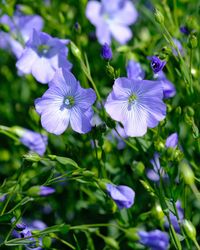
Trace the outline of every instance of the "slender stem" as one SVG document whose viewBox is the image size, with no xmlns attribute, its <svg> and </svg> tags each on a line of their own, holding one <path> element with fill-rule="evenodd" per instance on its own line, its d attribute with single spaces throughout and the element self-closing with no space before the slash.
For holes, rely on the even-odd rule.
<svg viewBox="0 0 200 250">
<path fill-rule="evenodd" d="M 124 231 L 126 230 L 115 224 L 103 223 L 101 224 L 87 224 L 83 225 L 75 226 L 70 227 L 70 230 L 82 230 L 90 228 L 99 227 L 115 227 L 122 231 Z"/>
<path fill-rule="evenodd" d="M 75 248 L 73 245 L 66 241 L 58 237 L 57 235 L 53 234 L 53 238 L 54 238 L 58 240 L 69 247 L 74 250 L 76 250 L 76 246 Z"/>
<path fill-rule="evenodd" d="M 114 129 L 116 133 L 117 133 L 120 138 L 121 139 L 129 146 L 133 149 L 138 152 L 138 148 L 136 147 L 131 143 L 120 135 L 116 128 Z"/>
</svg>

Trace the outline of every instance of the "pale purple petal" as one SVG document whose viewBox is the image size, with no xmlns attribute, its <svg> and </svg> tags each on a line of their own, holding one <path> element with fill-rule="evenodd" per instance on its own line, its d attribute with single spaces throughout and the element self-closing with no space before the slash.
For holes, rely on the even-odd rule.
<svg viewBox="0 0 200 250">
<path fill-rule="evenodd" d="M 32 65 L 34 64 L 37 59 L 37 55 L 34 50 L 33 50 L 30 48 L 26 48 L 23 53 L 19 59 L 16 64 L 17 69 L 21 71 L 26 74 L 30 74 L 32 69 Z"/>
<path fill-rule="evenodd" d="M 52 67 L 49 60 L 48 59 L 44 57 L 40 57 L 35 60 L 32 66 L 31 73 L 32 71 L 32 74 L 38 82 L 40 82 L 44 84 L 47 83 L 51 81 L 55 73 L 55 71 Z"/>
<path fill-rule="evenodd" d="M 70 123 L 73 130 L 79 133 L 84 133 L 82 134 L 89 132 L 91 130 L 91 126 L 90 121 L 86 115 L 82 112 L 80 108 L 75 106 L 76 107 L 73 107 L 71 112 Z"/>
<path fill-rule="evenodd" d="M 130 79 L 136 79 L 140 80 L 144 79 L 145 73 L 140 64 L 141 63 L 136 62 L 133 60 L 129 60 L 129 61 L 126 68 L 127 73 L 127 77 Z"/>
<path fill-rule="evenodd" d="M 132 2 L 127 0 L 128 1 L 124 1 L 124 3 L 121 9 L 119 9 L 117 13 L 114 15 L 113 20 L 116 24 L 130 25 L 132 24 L 137 20 L 138 14 Z"/>
<path fill-rule="evenodd" d="M 90 21 L 94 26 L 95 24 L 95 26 L 99 24 L 99 23 L 102 19 L 101 15 L 100 17 L 101 6 L 100 2 L 96 1 L 89 1 L 86 8 L 86 16 Z"/>
<path fill-rule="evenodd" d="M 106 42 L 109 46 L 111 43 L 111 35 L 108 25 L 105 21 L 101 21 L 103 22 L 99 24 L 98 25 L 96 28 L 96 35 L 98 40 L 101 45 L 105 44 Z"/>
<path fill-rule="evenodd" d="M 168 137 L 167 137 L 165 145 L 167 148 L 175 148 L 177 146 L 178 142 L 178 135 L 176 132 L 172 134 Z"/>
<path fill-rule="evenodd" d="M 112 36 L 121 44 L 126 44 L 132 37 L 132 33 L 130 28 L 122 25 L 121 24 L 111 23 L 110 22 L 109 26 Z"/>
</svg>

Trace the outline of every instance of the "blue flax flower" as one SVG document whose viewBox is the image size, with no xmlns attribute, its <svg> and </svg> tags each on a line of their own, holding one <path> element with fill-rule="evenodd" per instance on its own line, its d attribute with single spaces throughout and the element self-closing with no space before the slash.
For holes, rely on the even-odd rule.
<svg viewBox="0 0 200 250">
<path fill-rule="evenodd" d="M 114 201 L 117 205 L 119 209 L 128 208 L 129 208 L 133 205 L 135 196 L 135 193 L 130 187 L 122 185 L 116 186 L 112 184 L 106 184 L 106 188 L 109 195 Z"/>
<path fill-rule="evenodd" d="M 96 35 L 99 43 L 103 45 L 104 43 L 111 44 L 111 38 L 114 37 L 120 44 L 124 44 L 128 42 L 132 37 L 132 31 L 128 26 L 132 24 L 136 21 L 138 15 L 136 10 L 131 0 L 102 0 L 101 2 L 94 0 L 88 2 L 86 9 L 86 16 L 90 21 L 96 28 Z"/>
<path fill-rule="evenodd" d="M 47 136 L 41 134 L 27 129 L 23 129 L 19 132 L 20 134 L 20 140 L 22 144 L 23 144 L 30 149 L 30 150 L 35 152 L 42 156 L 45 153 L 48 140 Z"/>
<path fill-rule="evenodd" d="M 151 57 L 147 57 L 150 61 L 151 59 L 151 67 L 154 73 L 157 73 L 162 70 L 166 63 L 166 61 L 164 61 L 160 60 L 157 56 L 149 56 Z"/>
<path fill-rule="evenodd" d="M 159 230 L 153 230 L 148 232 L 144 231 L 139 231 L 138 234 L 140 238 L 139 242 L 147 247 L 148 247 L 152 250 L 167 250 L 169 245 L 169 238 L 168 234 Z"/>
<path fill-rule="evenodd" d="M 163 71 L 161 71 L 154 75 L 155 79 L 161 82 L 162 83 L 163 91 L 163 95 L 164 99 L 167 99 L 175 96 L 176 94 L 176 90 L 174 86 L 166 77 Z"/>
<path fill-rule="evenodd" d="M 73 130 L 79 133 L 86 133 L 91 130 L 91 126 L 90 121 L 93 114 L 92 109 L 92 105 L 96 99 L 96 95 L 92 88 L 86 89 L 82 88 L 79 83 L 73 75 L 67 70 L 61 69 L 57 70 L 53 79 L 49 84 L 49 89 L 44 93 L 42 97 L 35 100 L 35 106 L 36 110 L 41 116 L 41 122 L 43 127 L 49 132 L 58 135 L 62 134 L 67 128 L 70 122 L 70 124 Z"/>
<path fill-rule="evenodd" d="M 66 48 L 67 40 L 57 39 L 59 38 L 54 38 L 47 34 L 43 32 L 39 32 L 34 29 L 31 37 L 28 41 L 22 55 L 19 59 L 16 64 L 17 68 L 24 74 L 31 74 L 35 77 L 37 81 L 43 83 L 47 83 L 52 80 L 56 70 L 61 67 L 68 70 L 71 68 L 71 64 L 67 60 L 68 49 Z"/>
<path fill-rule="evenodd" d="M 1 31 L 0 34 L 0 47 L 4 49 L 11 50 L 14 55 L 18 58 L 22 55 L 23 49 L 23 45 L 28 41 L 31 36 L 33 29 L 36 29 L 37 31 L 41 31 L 43 27 L 43 20 L 40 16 L 36 15 L 28 15 L 26 16 L 21 14 L 20 12 L 16 12 L 12 18 L 7 15 L 3 15 L 0 19 L 0 23 L 8 26 L 9 27 L 9 31 L 8 33 Z"/>
<path fill-rule="evenodd" d="M 162 85 L 158 81 L 138 80 L 130 79 L 123 77 L 121 78 L 117 78 L 113 86 L 113 91 L 109 95 L 107 99 L 105 104 L 105 108 L 108 114 L 115 120 L 121 122 L 124 127 L 125 132 L 127 136 L 143 136 L 147 131 L 147 127 L 153 128 L 157 126 L 159 122 L 165 118 L 166 112 L 166 105 L 162 102 L 163 92 Z"/>
<path fill-rule="evenodd" d="M 139 62 L 135 62 L 134 60 L 129 60 L 126 68 L 127 73 L 127 77 L 130 79 L 141 80 L 143 80 L 145 76 L 145 73 L 141 66 Z"/>
<path fill-rule="evenodd" d="M 106 43 L 102 46 L 101 55 L 105 60 L 111 60 L 112 58 L 112 50 L 110 46 Z"/>
</svg>

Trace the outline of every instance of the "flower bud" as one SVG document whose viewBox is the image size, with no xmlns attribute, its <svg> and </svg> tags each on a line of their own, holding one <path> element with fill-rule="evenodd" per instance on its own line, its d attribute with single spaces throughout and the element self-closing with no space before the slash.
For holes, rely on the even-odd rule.
<svg viewBox="0 0 200 250">
<path fill-rule="evenodd" d="M 73 54 L 77 59 L 81 60 L 82 54 L 81 56 L 81 52 L 77 46 L 71 41 L 70 40 L 70 44 L 71 50 Z"/>
<path fill-rule="evenodd" d="M 107 60 L 111 60 L 112 58 L 112 50 L 110 46 L 106 43 L 102 46 L 101 53 L 101 55 L 103 59 Z"/>
<path fill-rule="evenodd" d="M 52 243 L 51 238 L 52 237 L 46 236 L 42 239 L 42 244 L 45 249 L 47 248 L 47 249 L 51 247 L 51 241 Z"/>
<path fill-rule="evenodd" d="M 194 109 L 193 108 L 188 106 L 186 110 L 187 114 L 189 117 L 193 117 L 195 113 Z"/>
<path fill-rule="evenodd" d="M 138 231 L 136 228 L 130 228 L 125 231 L 125 236 L 132 241 L 138 241 L 139 240 Z"/>
<path fill-rule="evenodd" d="M 154 13 L 155 18 L 156 22 L 160 24 L 164 24 L 164 17 L 162 13 L 158 10 L 156 9 Z"/>
<path fill-rule="evenodd" d="M 196 48 L 198 44 L 197 37 L 193 34 L 189 36 L 188 43 L 188 47 L 191 49 L 195 49 Z"/>
<path fill-rule="evenodd" d="M 50 187 L 44 186 L 34 186 L 30 188 L 29 188 L 27 192 L 28 195 L 33 196 L 46 196 L 51 194 L 55 192 L 55 189 Z"/>
<path fill-rule="evenodd" d="M 120 249 L 119 246 L 118 242 L 113 238 L 109 237 L 105 237 L 103 238 L 105 243 L 105 244 L 109 246 L 110 248 L 111 246 L 111 249 L 119 250 Z"/>
<path fill-rule="evenodd" d="M 183 222 L 183 227 L 188 237 L 193 240 L 196 240 L 196 230 L 194 226 L 191 221 L 184 219 Z"/>
<path fill-rule="evenodd" d="M 194 179 L 195 180 L 194 174 L 192 170 L 189 165 L 185 162 L 181 162 L 179 166 L 179 168 L 181 172 L 183 178 L 186 184 L 191 185 L 195 184 L 194 183 Z"/>
</svg>

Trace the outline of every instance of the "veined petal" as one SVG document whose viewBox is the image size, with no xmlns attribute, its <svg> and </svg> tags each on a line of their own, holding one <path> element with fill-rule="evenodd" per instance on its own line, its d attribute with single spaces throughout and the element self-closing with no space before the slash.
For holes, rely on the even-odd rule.
<svg viewBox="0 0 200 250">
<path fill-rule="evenodd" d="M 113 91 L 116 97 L 117 96 L 118 98 L 122 98 L 123 100 L 125 97 L 127 101 L 129 99 L 127 98 L 131 95 L 132 91 L 131 93 L 131 87 L 132 83 L 130 79 L 123 77 L 119 77 L 121 78 L 117 78 L 114 83 L 113 87 Z"/>
<path fill-rule="evenodd" d="M 48 59 L 44 57 L 38 57 L 32 66 L 32 74 L 36 79 L 39 83 L 40 82 L 44 84 L 47 83 L 51 81 L 55 73 L 55 70 L 52 68 Z"/>
<path fill-rule="evenodd" d="M 124 126 L 125 133 L 129 136 L 135 137 L 142 136 L 147 132 L 147 128 L 148 114 L 145 110 L 140 107 L 139 105 L 135 104 L 136 105 L 132 105 L 132 106 L 130 109 L 128 108 L 123 115 L 124 116 L 122 121 L 121 121 Z"/>
<path fill-rule="evenodd" d="M 35 105 L 36 111 L 40 114 L 51 107 L 52 106 L 58 109 L 59 110 L 62 106 L 64 98 L 62 94 L 59 89 L 55 87 L 51 87 L 43 94 L 42 98 L 37 98 L 35 101 Z"/>
<path fill-rule="evenodd" d="M 79 133 L 84 133 L 82 134 L 89 132 L 91 130 L 91 126 L 90 121 L 87 116 L 83 113 L 79 107 L 74 106 L 71 110 L 70 123 L 73 130 Z"/>
<path fill-rule="evenodd" d="M 120 44 L 126 44 L 132 37 L 132 33 L 130 28 L 126 26 L 120 25 L 122 24 L 117 24 L 113 22 L 110 22 L 109 24 L 109 28 L 112 35 Z"/>
<path fill-rule="evenodd" d="M 67 70 L 63 69 L 64 68 L 59 68 L 55 73 L 53 78 L 51 82 L 48 83 L 49 87 L 51 87 L 55 86 L 60 89 L 61 92 L 63 96 L 70 95 L 74 95 L 76 92 L 78 87 L 78 83 L 76 79 L 72 73 Z"/>
<path fill-rule="evenodd" d="M 41 122 L 42 126 L 49 132 L 58 135 L 62 134 L 67 128 L 69 123 L 71 110 L 65 109 L 67 108 L 62 109 L 58 109 L 56 106 L 52 105 L 50 105 L 48 109 L 44 110 L 41 116 Z"/>
<path fill-rule="evenodd" d="M 89 88 L 90 89 L 85 89 L 81 87 L 79 83 L 78 82 L 78 86 L 77 91 L 75 97 L 75 101 L 76 105 L 78 105 L 82 110 L 86 110 L 94 103 L 96 99 L 96 95 L 93 89 Z"/>
<path fill-rule="evenodd" d="M 34 64 L 38 57 L 34 50 L 33 50 L 30 48 L 26 48 L 23 53 L 19 59 L 16 64 L 16 67 L 22 72 L 26 74 L 30 74 L 32 69 L 32 65 Z"/>
</svg>

